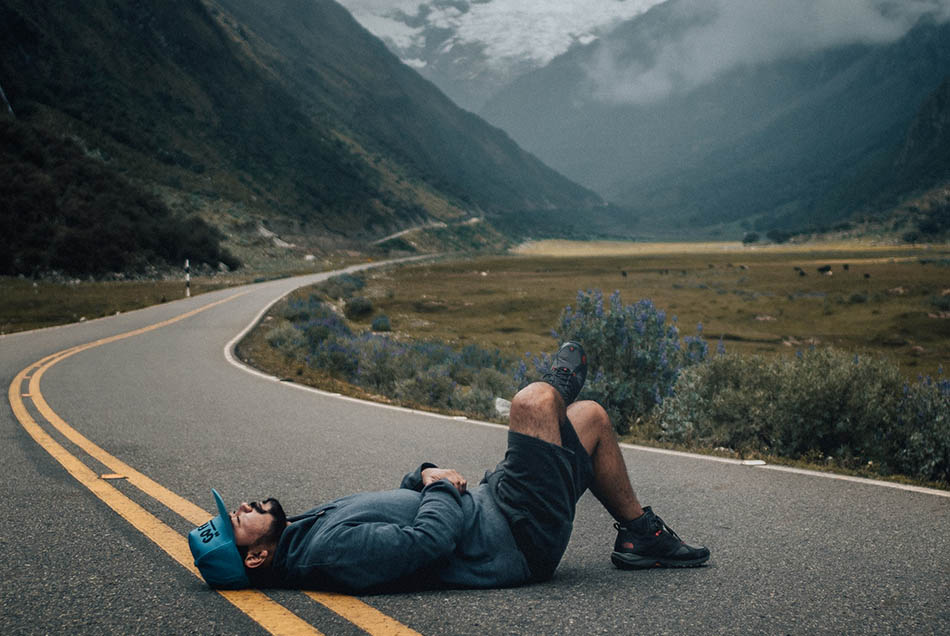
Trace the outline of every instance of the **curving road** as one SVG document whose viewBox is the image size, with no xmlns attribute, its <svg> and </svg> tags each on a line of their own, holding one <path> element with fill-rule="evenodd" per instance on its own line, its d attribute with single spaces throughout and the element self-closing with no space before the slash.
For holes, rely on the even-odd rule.
<svg viewBox="0 0 950 636">
<path fill-rule="evenodd" d="M 402 474 L 424 460 L 456 468 L 473 480 L 502 456 L 506 433 L 501 427 L 383 407 L 308 390 L 251 373 L 226 359 L 225 348 L 274 299 L 326 274 L 225 290 L 101 320 L 0 338 L 0 373 L 10 395 L 0 403 L 3 512 L 0 516 L 0 633 L 234 634 L 259 633 L 389 634 L 846 633 L 950 633 L 950 500 L 948 494 L 628 447 L 624 451 L 633 480 L 642 498 L 685 538 L 707 544 L 714 553 L 709 567 L 694 570 L 622 572 L 609 565 L 612 523 L 589 494 L 581 502 L 574 538 L 556 577 L 548 583 L 509 590 L 449 590 L 354 598 L 287 591 L 222 595 L 208 589 L 180 559 L 184 536 L 198 518 L 211 516 L 210 486 L 218 487 L 228 502 L 275 495 L 291 513 L 356 490 L 395 488 Z M 175 321 L 113 341 L 99 341 L 171 320 Z M 45 357 L 94 342 L 63 357 Z"/>
</svg>

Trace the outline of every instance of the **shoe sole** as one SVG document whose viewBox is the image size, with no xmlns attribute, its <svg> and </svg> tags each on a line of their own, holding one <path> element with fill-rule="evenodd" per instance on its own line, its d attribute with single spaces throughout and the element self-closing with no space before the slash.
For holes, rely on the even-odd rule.
<svg viewBox="0 0 950 636">
<path fill-rule="evenodd" d="M 619 569 L 641 569 L 664 568 L 683 568 L 700 567 L 708 561 L 709 556 L 700 557 L 695 559 L 687 560 L 677 560 L 635 555 L 624 553 L 613 552 L 611 556 L 612 563 Z"/>
</svg>

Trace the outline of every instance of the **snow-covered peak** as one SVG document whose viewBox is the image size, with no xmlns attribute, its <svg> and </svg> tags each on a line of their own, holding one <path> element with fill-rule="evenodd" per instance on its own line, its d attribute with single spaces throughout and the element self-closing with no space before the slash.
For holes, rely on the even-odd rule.
<svg viewBox="0 0 950 636">
<path fill-rule="evenodd" d="M 423 0 L 339 0 L 365 28 L 384 41 L 394 53 L 429 79 L 464 107 L 475 110 L 497 90 L 521 74 L 543 66 L 576 43 L 588 44 L 617 24 L 638 15 L 662 0 Z"/>
</svg>

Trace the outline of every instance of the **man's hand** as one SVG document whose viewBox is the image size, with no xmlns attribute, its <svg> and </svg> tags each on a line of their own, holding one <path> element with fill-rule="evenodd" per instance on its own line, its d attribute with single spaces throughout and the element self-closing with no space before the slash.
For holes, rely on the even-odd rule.
<svg viewBox="0 0 950 636">
<path fill-rule="evenodd" d="M 455 470 L 451 469 L 431 468 L 426 468 L 421 472 L 423 486 L 426 486 L 437 481 L 444 479 L 449 481 L 456 487 L 460 494 L 465 494 L 467 487 L 467 482 L 462 475 Z"/>
</svg>

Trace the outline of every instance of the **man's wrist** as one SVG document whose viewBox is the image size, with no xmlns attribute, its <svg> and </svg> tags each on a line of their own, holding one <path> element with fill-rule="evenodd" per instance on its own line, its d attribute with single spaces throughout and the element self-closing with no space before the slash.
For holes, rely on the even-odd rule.
<svg viewBox="0 0 950 636">
<path fill-rule="evenodd" d="M 425 462 L 413 471 L 409 473 L 404 477 L 400 487 L 403 488 L 417 491 L 421 491 L 424 485 L 423 480 L 423 471 L 424 471 L 430 468 L 436 468 L 435 464 L 429 462 Z"/>
</svg>

